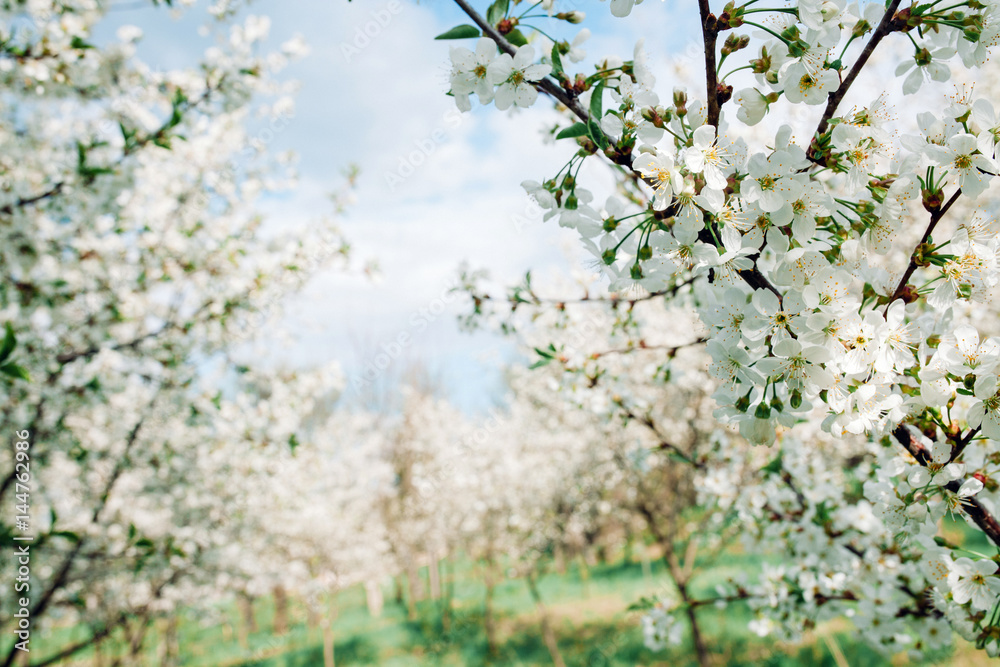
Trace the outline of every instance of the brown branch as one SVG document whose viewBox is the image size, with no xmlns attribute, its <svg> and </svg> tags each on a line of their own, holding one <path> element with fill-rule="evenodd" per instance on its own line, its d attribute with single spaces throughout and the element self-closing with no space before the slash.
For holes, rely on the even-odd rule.
<svg viewBox="0 0 1000 667">
<path fill-rule="evenodd" d="M 875 29 L 864 49 L 846 77 L 841 83 L 837 90 L 830 93 L 827 106 L 815 132 L 813 136 L 821 135 L 827 130 L 829 123 L 841 102 L 873 53 L 875 49 L 885 36 L 905 25 L 904 21 L 899 21 L 896 17 L 896 12 L 901 0 L 893 0 L 886 10 L 881 22 Z"/>
<path fill-rule="evenodd" d="M 15 202 L 0 207 L 0 214 L 7 215 L 12 215 L 14 210 L 28 206 L 53 196 L 61 192 L 67 182 L 63 181 L 58 183 L 48 190 L 40 194 L 30 197 L 20 198 Z"/>
<path fill-rule="evenodd" d="M 699 8 L 705 53 L 706 87 L 707 117 L 706 122 L 717 129 L 720 115 L 720 108 L 718 96 L 718 87 L 716 57 L 718 29 L 717 31 L 717 18 L 710 12 L 709 0 L 699 0 Z"/>
<path fill-rule="evenodd" d="M 625 416 L 632 420 L 641 424 L 651 431 L 657 440 L 659 449 L 672 452 L 682 459 L 686 463 L 697 469 L 704 468 L 704 463 L 698 462 L 693 456 L 686 453 L 677 446 L 669 441 L 659 430 L 655 422 L 648 415 L 644 416 L 640 416 L 634 413 L 623 401 L 619 400 L 617 403 Z"/>
<path fill-rule="evenodd" d="M 669 358 L 674 357 L 677 352 L 684 348 L 694 346 L 709 342 L 707 338 L 699 338 L 690 342 L 678 345 L 647 345 L 643 339 L 636 344 L 628 347 L 611 349 L 592 353 L 587 357 L 593 361 L 602 357 L 617 354 L 627 354 L 641 350 L 666 350 Z"/>
<path fill-rule="evenodd" d="M 702 16 L 702 25 L 706 48 L 707 105 L 708 109 L 707 123 L 717 127 L 720 114 L 720 107 L 718 99 L 718 85 L 715 61 L 716 41 L 718 31 L 716 27 L 716 17 L 710 13 L 708 0 L 699 0 L 699 6 Z M 484 35 L 489 37 L 507 54 L 514 55 L 517 49 L 509 42 L 482 16 L 464 0 L 454 0 L 457 5 L 480 27 Z M 588 111 L 583 108 L 575 98 L 548 79 L 544 78 L 535 84 L 539 89 L 557 99 L 584 123 L 588 123 L 590 119 Z M 747 284 L 755 289 L 769 289 L 783 302 L 781 292 L 769 282 L 754 263 L 753 269 L 738 272 L 741 277 Z M 718 247 L 714 240 L 711 245 Z"/>
<path fill-rule="evenodd" d="M 938 223 L 963 193 L 960 187 L 943 206 L 938 206 L 933 209 L 928 225 L 910 257 L 910 261 L 897 286 L 892 294 L 886 307 L 886 313 L 888 306 L 902 295 L 911 276 L 917 268 L 916 257 L 921 246 L 926 243 Z"/>
<path fill-rule="evenodd" d="M 974 497 L 962 499 L 962 507 L 965 512 L 996 546 L 1000 546 L 1000 523 L 982 503 Z M 901 424 L 893 431 L 893 435 L 896 439 L 917 461 L 921 465 L 927 467 L 931 462 L 930 455 L 926 448 L 914 438 L 907 426 Z M 961 486 L 963 480 L 954 480 L 943 487 L 953 493 L 957 492 Z"/>
<path fill-rule="evenodd" d="M 489 22 L 464 0 L 454 0 L 459 7 L 480 27 L 484 35 L 489 37 L 506 53 L 513 56 L 518 49 L 512 44 L 493 26 Z M 538 88 L 559 101 L 578 117 L 584 123 L 589 122 L 589 113 L 579 103 L 575 98 L 548 79 L 544 78 L 536 84 Z"/>
</svg>

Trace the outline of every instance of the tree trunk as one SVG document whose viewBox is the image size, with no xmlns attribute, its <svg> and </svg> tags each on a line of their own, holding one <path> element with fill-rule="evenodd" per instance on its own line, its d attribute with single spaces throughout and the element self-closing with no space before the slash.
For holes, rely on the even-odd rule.
<svg viewBox="0 0 1000 667">
<path fill-rule="evenodd" d="M 374 580 L 365 581 L 366 602 L 369 613 L 373 618 L 379 618 L 382 613 L 384 605 L 384 598 L 381 586 L 379 582 Z"/>
<path fill-rule="evenodd" d="M 334 638 L 334 622 L 337 616 L 337 609 L 334 595 L 330 592 L 329 599 L 329 604 L 326 617 L 323 621 L 323 653 L 324 667 L 335 667 Z"/>
<path fill-rule="evenodd" d="M 445 569 L 445 574 L 442 588 L 441 611 L 441 619 L 442 631 L 446 636 L 449 632 L 451 627 L 451 615 L 452 603 L 454 592 L 454 576 L 448 561 L 446 558 L 441 561 Z"/>
<path fill-rule="evenodd" d="M 245 593 L 240 595 L 238 599 L 243 621 L 243 630 L 245 634 L 257 633 L 258 627 L 253 607 L 254 601 L 254 597 Z"/>
<path fill-rule="evenodd" d="M 496 628 L 493 605 L 493 601 L 495 586 L 493 562 L 491 558 L 487 560 L 487 565 L 485 581 L 486 587 L 486 594 L 484 604 L 484 628 L 487 640 L 488 654 L 491 658 L 498 656 L 498 648 Z"/>
<path fill-rule="evenodd" d="M 331 622 L 325 621 L 323 624 L 323 653 L 324 667 L 335 667 L 334 640 L 334 635 Z"/>
<path fill-rule="evenodd" d="M 709 667 L 712 663 L 711 657 L 701 633 L 699 624 L 696 613 L 696 609 L 689 604 L 685 604 L 686 612 L 692 632 L 692 638 L 696 653 L 697 660 L 700 667 Z M 681 597 L 686 603 L 690 600 L 685 583 L 678 582 L 678 587 Z"/>
<path fill-rule="evenodd" d="M 439 564 L 436 554 L 430 556 L 428 567 L 428 585 L 431 599 L 436 600 L 440 599 L 441 595 L 441 588 Z"/>
<path fill-rule="evenodd" d="M 175 667 L 178 663 L 178 655 L 179 651 L 178 638 L 178 617 L 172 614 L 167 620 L 163 636 L 161 648 L 161 663 L 162 667 Z"/>
<path fill-rule="evenodd" d="M 528 584 L 531 595 L 536 605 L 540 618 L 540 623 L 544 642 L 549 652 L 555 667 L 567 667 L 561 655 L 553 628 L 546 608 L 541 598 L 537 585 L 536 577 L 534 572 L 528 574 L 527 579 Z"/>
<path fill-rule="evenodd" d="M 583 597 L 588 600 L 590 596 L 590 570 L 586 558 L 582 552 L 579 556 L 580 566 L 580 574 L 583 592 Z"/>
<path fill-rule="evenodd" d="M 693 545 L 689 541 L 688 560 L 685 566 L 681 565 L 674 550 L 675 546 L 670 530 L 663 530 L 656 520 L 656 516 L 650 506 L 644 502 L 640 502 L 638 509 L 642 512 L 650 530 L 663 553 L 663 559 L 667 566 L 667 570 L 678 591 L 691 627 L 692 638 L 699 667 L 708 667 L 712 664 L 711 655 L 704 642 L 697 618 L 696 610 L 690 605 L 691 599 L 688 593 L 687 586 L 693 566 Z"/>
<path fill-rule="evenodd" d="M 417 613 L 415 595 L 415 586 L 409 569 L 402 574 L 406 579 L 408 593 L 406 597 L 407 615 L 408 620 L 413 621 L 417 620 Z"/>
<path fill-rule="evenodd" d="M 273 634 L 280 636 L 286 634 L 288 630 L 288 597 L 284 588 L 279 585 L 272 588 L 274 603 Z"/>
<path fill-rule="evenodd" d="M 402 575 L 395 576 L 393 579 L 395 590 L 395 600 L 397 604 L 402 605 L 404 602 L 404 591 L 402 583 Z"/>
<path fill-rule="evenodd" d="M 416 565 L 411 563 L 408 567 L 407 571 L 407 575 L 409 587 L 409 592 L 414 601 L 422 601 L 426 596 L 422 580 L 419 569 Z"/>
<path fill-rule="evenodd" d="M 104 667 L 104 659 L 102 651 L 103 641 L 98 641 L 94 646 L 94 667 Z"/>
</svg>

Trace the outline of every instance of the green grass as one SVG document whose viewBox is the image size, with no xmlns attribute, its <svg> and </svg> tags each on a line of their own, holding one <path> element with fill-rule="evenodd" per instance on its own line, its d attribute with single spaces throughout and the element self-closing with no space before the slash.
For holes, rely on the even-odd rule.
<svg viewBox="0 0 1000 667">
<path fill-rule="evenodd" d="M 374 619 L 368 612 L 361 586 L 342 591 L 336 598 L 338 612 L 334 623 L 336 664 L 395 667 L 484 665 L 507 666 L 552 664 L 542 638 L 534 606 L 523 579 L 506 579 L 497 586 L 494 597 L 499 639 L 497 655 L 489 657 L 483 623 L 485 588 L 469 562 L 456 567 L 451 627 L 443 629 L 437 601 L 419 601 L 417 620 L 407 620 L 405 605 L 395 603 L 391 587 L 385 586 L 386 603 L 382 616 Z M 563 573 L 551 573 L 540 579 L 540 591 L 554 621 L 561 652 L 568 666 L 611 667 L 664 665 L 683 667 L 696 664 L 690 644 L 653 654 L 643 646 L 637 615 L 626 608 L 641 596 L 663 589 L 665 582 L 661 564 L 653 562 L 649 577 L 638 562 L 620 562 L 583 569 L 575 562 Z M 305 606 L 290 600 L 288 633 L 279 637 L 272 635 L 274 601 L 265 597 L 254 605 L 259 630 L 249 636 L 245 647 L 238 640 L 240 621 L 236 606 L 219 609 L 220 618 L 200 619 L 193 611 L 182 614 L 179 625 L 180 665 L 195 667 L 310 667 L 323 665 L 321 630 L 308 627 Z M 838 667 L 829 643 L 834 642 L 852 667 L 873 667 L 892 664 L 847 633 L 834 631 L 847 625 L 821 627 L 801 645 L 787 646 L 756 637 L 746 629 L 751 616 L 745 605 L 733 604 L 723 610 L 703 606 L 698 615 L 709 646 L 725 665 L 768 666 L 812 665 Z M 760 561 L 731 554 L 724 563 L 694 581 L 694 593 L 709 593 L 718 582 Z M 151 633 L 143 664 L 158 665 L 162 626 Z M 974 664 L 942 655 L 929 664 Z M 80 654 L 72 665 L 93 664 L 89 654 Z"/>
</svg>

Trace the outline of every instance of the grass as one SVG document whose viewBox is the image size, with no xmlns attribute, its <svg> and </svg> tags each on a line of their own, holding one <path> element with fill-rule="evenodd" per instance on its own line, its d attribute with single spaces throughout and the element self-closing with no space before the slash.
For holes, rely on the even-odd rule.
<svg viewBox="0 0 1000 667">
<path fill-rule="evenodd" d="M 523 579 L 506 579 L 497 586 L 494 597 L 499 641 L 497 654 L 489 657 L 483 623 L 485 587 L 475 576 L 474 568 L 468 562 L 456 566 L 451 628 L 442 627 L 439 603 L 428 599 L 417 603 L 417 620 L 407 620 L 405 606 L 395 603 L 389 586 L 385 587 L 386 605 L 380 618 L 370 616 L 361 586 L 342 591 L 336 598 L 338 612 L 334 623 L 336 664 L 394 667 L 492 665 L 499 667 L 553 664 L 542 639 L 536 610 Z M 576 562 L 563 573 L 549 573 L 540 580 L 540 589 L 553 620 L 559 646 L 568 667 L 687 666 L 696 664 L 689 644 L 654 654 L 643 646 L 637 613 L 627 611 L 632 602 L 659 589 L 666 582 L 660 564 L 653 562 L 647 575 L 639 562 L 620 562 L 583 568 Z M 264 597 L 254 605 L 259 630 L 249 635 L 244 646 L 238 638 L 241 621 L 234 605 L 218 609 L 218 616 L 202 618 L 190 611 L 181 614 L 178 630 L 179 664 L 194 667 L 309 667 L 323 665 L 321 629 L 308 627 L 305 606 L 290 600 L 288 633 L 277 637 L 271 633 L 274 616 L 273 600 Z M 746 629 L 751 615 L 744 605 L 734 604 L 721 611 L 707 606 L 698 611 L 707 643 L 725 665 L 783 667 L 793 665 L 872 667 L 919 663 L 887 660 L 853 637 L 847 623 L 825 624 L 794 646 L 756 637 Z M 695 581 L 695 593 L 706 593 L 734 573 L 760 561 L 736 554 Z M 969 648 L 954 656 L 940 655 L 925 665 L 986 665 L 985 658 Z M 160 664 L 162 624 L 151 633 L 142 664 Z M 93 665 L 93 655 L 82 654 L 64 665 Z M 61 642 L 77 630 L 67 629 L 57 638 Z"/>
</svg>

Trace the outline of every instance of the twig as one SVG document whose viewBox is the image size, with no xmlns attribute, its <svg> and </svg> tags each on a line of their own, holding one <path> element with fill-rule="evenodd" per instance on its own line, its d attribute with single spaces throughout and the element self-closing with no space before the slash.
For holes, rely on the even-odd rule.
<svg viewBox="0 0 1000 667">
<path fill-rule="evenodd" d="M 964 510 L 968 515 L 996 546 L 1000 547 L 1000 524 L 990 511 L 975 497 L 962 498 L 962 505 Z M 901 424 L 893 431 L 893 435 L 896 439 L 917 461 L 921 465 L 927 467 L 931 461 L 930 456 L 925 447 L 913 438 L 912 434 L 906 426 Z M 944 487 L 953 493 L 958 491 L 964 480 L 953 480 Z"/>
<path fill-rule="evenodd" d="M 886 35 L 898 29 L 901 24 L 896 19 L 895 15 L 901 0 L 893 0 L 887 8 L 882 20 L 875 30 L 864 49 L 846 77 L 836 91 L 830 93 L 828 103 L 823 115 L 813 136 L 821 135 L 827 130 L 829 123 L 841 102 L 871 56 L 877 46 Z"/>
<path fill-rule="evenodd" d="M 892 294 L 886 307 L 886 313 L 889 305 L 901 296 L 910 278 L 917 267 L 916 260 L 916 256 L 920 247 L 926 243 L 938 223 L 963 193 L 960 187 L 945 204 L 934 209 L 928 224 L 922 236 L 911 255 L 910 261 L 897 286 Z"/>
</svg>

